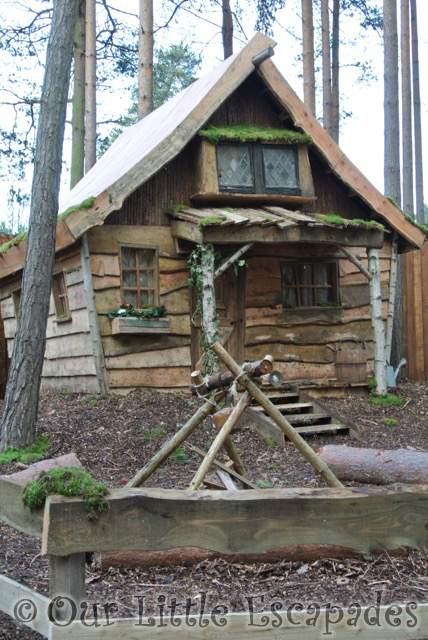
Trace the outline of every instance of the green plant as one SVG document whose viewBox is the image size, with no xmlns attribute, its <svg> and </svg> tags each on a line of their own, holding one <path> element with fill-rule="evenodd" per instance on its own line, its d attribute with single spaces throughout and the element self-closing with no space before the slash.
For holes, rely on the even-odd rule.
<svg viewBox="0 0 428 640">
<path fill-rule="evenodd" d="M 65 218 L 69 215 L 75 211 L 92 207 L 95 201 L 95 197 L 89 197 L 81 202 L 81 203 L 77 205 L 73 205 L 63 212 L 58 216 L 58 220 L 64 219 Z"/>
<path fill-rule="evenodd" d="M 383 396 L 370 396 L 369 401 L 372 405 L 379 406 L 402 406 L 405 400 L 402 396 L 396 396 L 391 393 L 388 393 Z"/>
<path fill-rule="evenodd" d="M 275 440 L 272 438 L 267 438 L 265 441 L 266 445 L 270 447 L 276 446 L 275 445 Z"/>
<path fill-rule="evenodd" d="M 98 402 L 98 396 L 96 395 L 91 395 L 87 397 L 87 399 L 88 405 L 92 408 L 96 407 Z"/>
<path fill-rule="evenodd" d="M 57 469 L 42 473 L 37 479 L 29 482 L 25 487 L 23 491 L 22 498 L 25 506 L 34 509 L 42 507 L 48 495 L 58 494 L 69 497 L 79 497 L 83 500 L 85 508 L 88 512 L 88 519 L 95 519 L 98 514 L 106 510 L 108 506 L 108 502 L 104 497 L 108 491 L 106 483 L 99 483 L 89 474 L 76 467 L 69 467 Z"/>
<path fill-rule="evenodd" d="M 159 426 L 158 427 L 146 428 L 144 428 L 140 429 L 140 432 L 143 437 L 144 442 L 145 441 L 151 441 L 160 437 L 164 435 L 165 433 L 165 429 Z"/>
<path fill-rule="evenodd" d="M 24 449 L 10 448 L 0 454 L 0 465 L 16 461 L 26 464 L 45 458 L 47 452 L 52 445 L 51 441 L 45 436 L 40 436 L 36 438 L 35 443 Z"/>
<path fill-rule="evenodd" d="M 385 226 L 378 222 L 372 220 L 356 219 L 346 219 L 338 215 L 334 214 L 330 214 L 324 215 L 318 214 L 319 220 L 328 224 L 332 225 L 345 227 L 348 226 L 370 230 L 385 231 Z"/>
<path fill-rule="evenodd" d="M 181 448 L 178 448 L 170 454 L 170 458 L 175 462 L 182 465 L 189 464 L 193 463 L 193 458 L 188 456 L 185 451 Z"/>
<path fill-rule="evenodd" d="M 212 125 L 199 131 L 199 135 L 214 143 L 223 141 L 255 142 L 259 141 L 266 142 L 281 142 L 285 144 L 307 143 L 311 143 L 312 139 L 309 135 L 292 130 L 254 126 L 243 123 L 239 124 L 218 126 Z"/>
<path fill-rule="evenodd" d="M 262 479 L 260 479 L 256 481 L 257 486 L 262 489 L 268 489 L 273 488 L 274 485 L 270 482 Z"/>
<path fill-rule="evenodd" d="M 218 216 L 208 216 L 204 218 L 201 218 L 198 222 L 198 226 L 201 230 L 202 229 L 206 226 L 216 224 L 221 224 L 225 219 L 224 217 Z"/>
<path fill-rule="evenodd" d="M 182 211 L 184 211 L 190 208 L 189 206 L 180 204 L 175 204 L 177 205 L 172 205 L 166 209 L 166 213 L 173 214 L 178 213 Z"/>
<path fill-rule="evenodd" d="M 132 304 L 126 303 L 121 305 L 119 309 L 112 310 L 108 312 L 108 317 L 111 319 L 115 317 L 133 317 L 143 319 L 156 318 L 160 318 L 165 316 L 168 312 L 167 308 L 164 305 L 160 306 L 150 306 L 144 307 L 140 309 L 136 309 Z"/>
<path fill-rule="evenodd" d="M 398 421 L 395 419 L 390 418 L 386 418 L 383 420 L 383 424 L 387 426 L 394 426 L 398 424 Z"/>
<path fill-rule="evenodd" d="M 374 376 L 367 378 L 367 382 L 370 394 L 373 395 L 375 394 L 377 386 L 377 384 L 376 380 Z"/>
</svg>

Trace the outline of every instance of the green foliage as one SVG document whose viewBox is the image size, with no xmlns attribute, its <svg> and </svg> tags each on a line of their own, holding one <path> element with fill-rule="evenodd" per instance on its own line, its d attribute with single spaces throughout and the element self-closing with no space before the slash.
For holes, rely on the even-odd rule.
<svg viewBox="0 0 428 640">
<path fill-rule="evenodd" d="M 166 209 L 166 213 L 173 214 L 178 213 L 182 211 L 184 211 L 190 208 L 189 206 L 185 205 L 176 204 L 171 206 Z"/>
<path fill-rule="evenodd" d="M 134 308 L 134 306 L 128 303 L 126 303 L 121 305 L 119 309 L 109 311 L 107 316 L 111 319 L 115 317 L 133 317 L 141 319 L 160 318 L 164 317 L 168 312 L 167 308 L 163 305 L 159 306 L 149 306 L 138 309 Z"/>
<path fill-rule="evenodd" d="M 0 254 L 4 253 L 5 252 L 10 248 L 13 246 L 17 246 L 22 240 L 26 239 L 28 235 L 28 231 L 26 230 L 17 235 L 13 238 L 0 246 Z"/>
<path fill-rule="evenodd" d="M 217 126 L 213 125 L 199 131 L 199 135 L 207 139 L 213 143 L 224 141 L 255 142 L 257 141 L 268 142 L 281 142 L 285 144 L 308 143 L 312 142 L 311 136 L 296 131 L 284 129 L 259 127 L 243 124 Z"/>
<path fill-rule="evenodd" d="M 383 424 L 387 426 L 394 426 L 398 424 L 398 421 L 395 419 L 390 418 L 386 418 L 383 420 Z"/>
<path fill-rule="evenodd" d="M 95 197 L 89 197 L 81 202 L 80 204 L 76 205 L 72 205 L 72 206 L 68 208 L 58 216 L 58 220 L 62 220 L 75 211 L 92 207 L 95 201 Z"/>
<path fill-rule="evenodd" d="M 95 479 L 89 474 L 76 467 L 69 467 L 57 469 L 42 473 L 36 480 L 30 482 L 25 486 L 22 497 L 25 506 L 34 509 L 42 507 L 46 499 L 50 495 L 57 494 L 69 497 L 79 497 L 83 500 L 85 508 L 88 512 L 88 519 L 95 519 L 98 514 L 106 510 L 108 506 L 108 502 L 104 498 L 108 491 L 106 483 L 97 483 Z"/>
<path fill-rule="evenodd" d="M 374 376 L 367 378 L 367 382 L 369 389 L 370 394 L 373 395 L 375 394 L 377 388 L 377 384 L 376 380 Z"/>
<path fill-rule="evenodd" d="M 200 219 L 198 223 L 198 228 L 202 229 L 206 226 L 214 224 L 220 224 L 224 221 L 224 217 L 216 216 L 208 216 L 208 217 Z"/>
<path fill-rule="evenodd" d="M 370 396 L 369 401 L 372 405 L 379 406 L 402 406 L 405 401 L 403 397 L 393 395 L 392 393 L 388 393 L 383 396 Z"/>
<path fill-rule="evenodd" d="M 331 225 L 339 226 L 344 227 L 348 227 L 363 228 L 368 230 L 385 231 L 385 226 L 378 222 L 370 220 L 358 219 L 346 219 L 340 216 L 335 214 L 331 214 L 323 215 L 319 214 L 318 217 L 321 221 Z"/>
<path fill-rule="evenodd" d="M 161 437 L 165 434 L 165 429 L 159 426 L 158 427 L 146 428 L 139 429 L 144 441 L 151 441 L 157 439 Z"/>
<path fill-rule="evenodd" d="M 411 216 L 404 213 L 402 209 L 397 203 L 391 196 L 385 196 L 404 216 L 406 220 L 421 231 L 428 236 L 428 227 L 420 224 Z M 428 226 L 428 207 L 425 203 L 424 207 L 425 221 Z"/>
<path fill-rule="evenodd" d="M 428 236 L 428 227 L 422 225 L 415 221 L 411 216 L 407 215 L 405 215 L 405 219 L 409 222 L 414 226 L 416 227 L 421 231 L 427 236 Z"/>
<path fill-rule="evenodd" d="M 264 489 L 269 489 L 274 487 L 274 486 L 271 482 L 261 479 L 260 479 L 256 481 L 256 484 L 259 488 Z"/>
<path fill-rule="evenodd" d="M 98 395 L 91 395 L 87 397 L 87 400 L 88 404 L 91 408 L 95 408 L 97 406 L 98 402 Z"/>
<path fill-rule="evenodd" d="M 176 450 L 171 453 L 169 457 L 175 462 L 182 465 L 189 464 L 193 463 L 193 459 L 192 457 L 188 457 L 185 451 L 181 448 L 177 448 Z"/>
<path fill-rule="evenodd" d="M 0 465 L 16 461 L 25 464 L 31 463 L 37 460 L 44 459 L 48 450 L 49 450 L 52 445 L 51 441 L 46 437 L 40 436 L 36 438 L 35 443 L 24 449 L 9 448 L 0 455 Z"/>
<path fill-rule="evenodd" d="M 272 438 L 267 438 L 265 441 L 266 445 L 270 447 L 274 447 L 275 445 L 275 440 Z"/>
<path fill-rule="evenodd" d="M 405 214 L 404 213 L 400 206 L 395 200 L 392 196 L 387 195 L 385 196 L 401 213 Z"/>
</svg>

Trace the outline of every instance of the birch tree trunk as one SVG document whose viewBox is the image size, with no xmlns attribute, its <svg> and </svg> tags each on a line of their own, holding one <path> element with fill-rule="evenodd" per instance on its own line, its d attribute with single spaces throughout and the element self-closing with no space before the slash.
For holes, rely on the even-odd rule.
<svg viewBox="0 0 428 640">
<path fill-rule="evenodd" d="M 96 0 L 86 0 L 86 35 L 85 70 L 85 85 L 86 89 L 85 96 L 85 174 L 93 167 L 96 162 Z"/>
<path fill-rule="evenodd" d="M 419 73 L 419 58 L 418 35 L 417 9 L 416 0 L 410 0 L 411 14 L 412 59 L 413 95 L 414 129 L 415 159 L 415 181 L 416 203 L 416 219 L 419 224 L 424 224 L 424 197 L 423 174 L 422 137 L 421 112 L 420 80 Z"/>
<path fill-rule="evenodd" d="M 315 78 L 314 55 L 314 37 L 312 0 L 301 0 L 302 14 L 303 66 L 304 94 L 304 102 L 314 115 L 316 114 L 316 99 Z"/>
<path fill-rule="evenodd" d="M 402 145 L 403 161 L 403 211 L 407 214 L 413 216 L 414 212 L 413 185 L 413 154 L 412 131 L 412 94 L 411 71 L 410 42 L 410 25 L 409 0 L 401 0 L 401 67 L 402 89 L 402 135 L 403 141 Z"/>
<path fill-rule="evenodd" d="M 153 0 L 140 0 L 139 5 L 139 63 L 138 86 L 138 118 L 141 119 L 153 111 L 153 50 L 154 46 L 153 23 Z"/>
<path fill-rule="evenodd" d="M 224 60 L 233 54 L 233 18 L 230 4 L 230 0 L 222 0 L 222 38 L 223 44 Z"/>
<path fill-rule="evenodd" d="M 216 359 L 211 357 L 207 352 L 208 346 L 213 344 L 217 340 L 216 305 L 215 287 L 214 283 L 215 279 L 215 264 L 214 249 L 211 244 L 204 244 L 201 256 L 202 278 L 202 327 L 204 338 L 204 343 L 203 347 L 206 355 L 204 362 L 208 360 L 213 362 L 214 369 L 216 370 L 215 363 Z M 205 371 L 205 373 L 212 373 L 215 371 Z"/>
<path fill-rule="evenodd" d="M 329 16 L 328 0 L 321 0 L 321 12 L 322 34 L 322 59 L 323 81 L 323 126 L 330 135 L 332 134 L 332 99 L 331 76 L 330 49 L 330 39 Z"/>
<path fill-rule="evenodd" d="M 74 187 L 84 175 L 85 159 L 85 14 L 86 0 L 80 0 L 77 22 L 74 39 L 74 58 L 73 87 L 72 110 L 72 145 L 70 175 L 70 188 Z"/>
<path fill-rule="evenodd" d="M 338 144 L 339 140 L 340 105 L 339 84 L 339 26 L 340 0 L 333 0 L 332 40 L 332 135 L 333 138 Z"/>
<path fill-rule="evenodd" d="M 367 250 L 369 266 L 369 271 L 372 277 L 369 282 L 370 294 L 371 321 L 373 330 L 374 346 L 374 373 L 376 381 L 376 391 L 377 395 L 385 395 L 387 391 L 385 350 L 385 329 L 382 314 L 382 307 L 381 284 L 380 278 L 381 274 L 378 250 L 371 248 Z"/>
<path fill-rule="evenodd" d="M 9 447 L 23 448 L 34 442 L 40 384 L 46 337 L 46 327 L 49 309 L 53 267 L 64 128 L 73 48 L 73 40 L 78 8 L 78 0 L 55 0 L 51 30 L 48 45 L 35 153 L 29 229 L 17 328 L 3 409 L 0 452 Z"/>
<path fill-rule="evenodd" d="M 396 231 L 394 233 L 392 244 L 390 273 L 389 290 L 388 309 L 385 344 L 385 356 L 387 364 L 391 362 L 392 338 L 396 305 L 397 289 L 397 279 L 398 257 L 398 237 Z"/>
</svg>

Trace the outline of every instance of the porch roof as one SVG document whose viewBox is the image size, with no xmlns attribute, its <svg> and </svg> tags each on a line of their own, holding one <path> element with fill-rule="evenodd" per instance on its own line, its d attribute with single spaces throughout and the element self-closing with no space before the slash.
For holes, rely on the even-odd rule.
<svg viewBox="0 0 428 640">
<path fill-rule="evenodd" d="M 272 243 L 309 243 L 376 248 L 382 247 L 385 233 L 389 233 L 378 223 L 340 219 L 333 222 L 330 217 L 320 214 L 308 214 L 290 210 L 277 206 L 265 206 L 258 208 L 238 208 L 234 209 L 222 208 L 184 208 L 169 214 L 173 219 L 171 225 L 173 236 L 196 243 L 210 242 L 224 244 L 234 244 L 251 242 Z"/>
</svg>

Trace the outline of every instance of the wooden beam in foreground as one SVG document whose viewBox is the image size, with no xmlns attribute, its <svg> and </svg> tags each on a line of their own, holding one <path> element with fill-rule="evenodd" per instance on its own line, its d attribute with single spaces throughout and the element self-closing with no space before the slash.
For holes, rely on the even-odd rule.
<svg viewBox="0 0 428 640">
<path fill-rule="evenodd" d="M 31 589 L 3 575 L 0 575 L 0 610 L 15 619 L 20 618 L 20 622 L 49 639 L 52 628 L 52 624 L 49 620 L 47 614 L 50 601 L 47 597 L 42 595 Z M 33 620 L 31 620 L 32 614 L 36 614 Z M 29 604 L 26 607 L 25 603 Z"/>
<path fill-rule="evenodd" d="M 23 485 L 10 479 L 5 476 L 0 476 L 0 521 L 28 535 L 37 537 L 41 537 L 43 528 L 43 510 L 31 510 L 23 505 L 22 498 Z"/>
<path fill-rule="evenodd" d="M 389 488 L 313 489 L 304 488 L 260 490 L 232 492 L 153 489 L 121 489 L 112 491 L 109 498 L 109 509 L 95 521 L 89 521 L 82 500 L 52 496 L 46 502 L 42 552 L 55 555 L 65 555 L 87 551 L 134 550 L 158 550 L 190 546 L 226 553 L 258 553 L 281 547 L 303 544 L 330 544 L 367 552 L 385 549 L 392 550 L 402 546 L 420 548 L 428 544 L 427 516 L 428 512 L 428 486 L 395 485 Z"/>
</svg>

